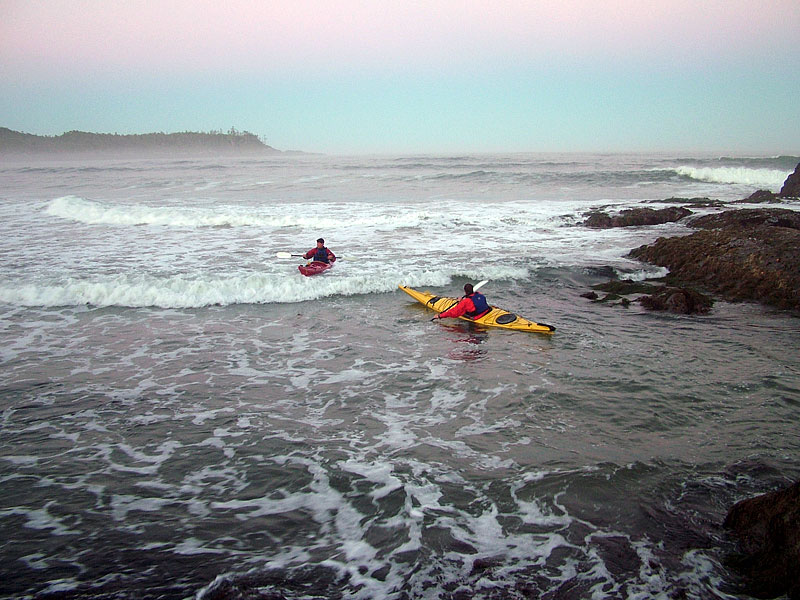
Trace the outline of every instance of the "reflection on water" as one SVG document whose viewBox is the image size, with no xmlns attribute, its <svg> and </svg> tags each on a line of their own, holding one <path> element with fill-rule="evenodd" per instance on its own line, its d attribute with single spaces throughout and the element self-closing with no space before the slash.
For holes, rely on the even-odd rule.
<svg viewBox="0 0 800 600">
<path fill-rule="evenodd" d="M 454 360 L 467 361 L 478 361 L 484 359 L 487 355 L 487 348 L 482 346 L 488 339 L 489 333 L 486 329 L 476 324 L 463 321 L 457 321 L 448 323 L 441 323 L 441 327 L 447 331 L 448 335 L 448 341 L 454 345 L 453 349 L 447 353 L 447 357 Z"/>
</svg>

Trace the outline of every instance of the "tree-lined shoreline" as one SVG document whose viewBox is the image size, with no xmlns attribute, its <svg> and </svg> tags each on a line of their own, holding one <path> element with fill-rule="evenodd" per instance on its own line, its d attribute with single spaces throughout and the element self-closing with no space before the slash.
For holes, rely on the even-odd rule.
<svg viewBox="0 0 800 600">
<path fill-rule="evenodd" d="M 74 153 L 79 154 L 125 155 L 134 154 L 256 154 L 279 153 L 280 151 L 266 144 L 254 134 L 246 131 L 240 132 L 233 128 L 228 131 L 194 132 L 131 134 L 92 133 L 74 130 L 55 136 L 41 136 L 12 130 L 4 127 L 0 127 L 0 154 L 25 155 Z"/>
</svg>

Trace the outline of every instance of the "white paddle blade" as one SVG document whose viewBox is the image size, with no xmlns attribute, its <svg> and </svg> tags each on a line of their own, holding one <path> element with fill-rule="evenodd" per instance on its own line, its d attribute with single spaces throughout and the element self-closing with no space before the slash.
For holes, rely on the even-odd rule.
<svg viewBox="0 0 800 600">
<path fill-rule="evenodd" d="M 476 291 L 488 283 L 488 280 L 482 280 L 473 286 L 473 291 Z"/>
<path fill-rule="evenodd" d="M 278 258 L 302 257 L 304 255 L 298 254 L 292 254 L 288 252 L 277 252 L 275 256 Z"/>
</svg>

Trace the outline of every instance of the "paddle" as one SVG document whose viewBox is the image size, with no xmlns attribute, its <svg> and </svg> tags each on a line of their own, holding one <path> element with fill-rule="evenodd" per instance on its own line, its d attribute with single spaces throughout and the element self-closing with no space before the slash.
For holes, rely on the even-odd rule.
<svg viewBox="0 0 800 600">
<path fill-rule="evenodd" d="M 479 289 L 489 282 L 487 281 L 489 280 L 482 280 L 473 286 L 473 292 L 477 291 Z M 438 316 L 432 318 L 431 321 L 435 321 L 436 320 Z"/>
<path fill-rule="evenodd" d="M 297 257 L 304 257 L 304 254 L 295 254 L 287 252 L 278 252 L 274 255 L 278 258 L 284 259 L 288 258 Z M 359 260 L 350 255 L 349 254 L 346 258 L 339 256 L 336 257 L 336 261 L 344 259 L 348 261 Z"/>
</svg>

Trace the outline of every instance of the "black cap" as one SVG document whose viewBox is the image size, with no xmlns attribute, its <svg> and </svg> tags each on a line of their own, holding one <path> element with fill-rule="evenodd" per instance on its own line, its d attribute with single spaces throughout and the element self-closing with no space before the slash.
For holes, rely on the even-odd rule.
<svg viewBox="0 0 800 600">
<path fill-rule="evenodd" d="M 324 244 L 324 240 L 323 238 L 319 238 L 318 237 L 317 242 L 320 243 Z"/>
<path fill-rule="evenodd" d="M 473 285 L 470 283 L 468 283 L 464 285 L 464 290 L 467 295 L 468 293 L 468 295 L 473 293 Z"/>
</svg>

